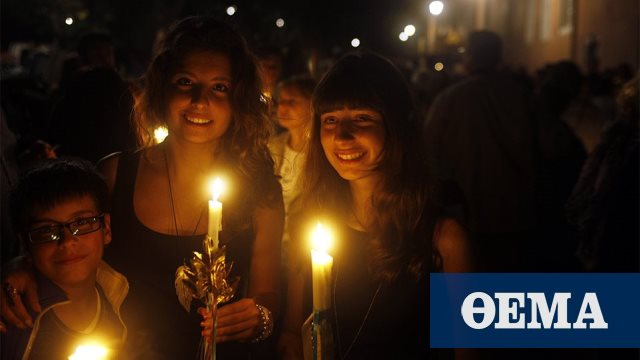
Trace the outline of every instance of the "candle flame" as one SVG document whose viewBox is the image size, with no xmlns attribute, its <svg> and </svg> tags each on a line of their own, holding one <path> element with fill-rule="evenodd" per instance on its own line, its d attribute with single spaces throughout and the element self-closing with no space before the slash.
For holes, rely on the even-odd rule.
<svg viewBox="0 0 640 360">
<path fill-rule="evenodd" d="M 158 126 L 154 131 L 154 137 L 156 141 L 157 144 L 162 143 L 168 135 L 168 130 L 167 128 L 163 126 Z"/>
<path fill-rule="evenodd" d="M 212 194 L 212 198 L 214 201 L 218 201 L 220 196 L 224 189 L 224 184 L 220 178 L 216 177 L 210 186 Z"/>
<path fill-rule="evenodd" d="M 332 244 L 332 235 L 331 231 L 324 226 L 319 222 L 318 222 L 313 232 L 311 237 L 312 241 L 312 249 L 318 251 L 325 253 L 329 250 Z"/>
<path fill-rule="evenodd" d="M 97 343 L 87 344 L 79 345 L 76 349 L 74 353 L 67 359 L 71 360 L 96 360 L 107 359 L 108 350 L 103 346 Z"/>
</svg>

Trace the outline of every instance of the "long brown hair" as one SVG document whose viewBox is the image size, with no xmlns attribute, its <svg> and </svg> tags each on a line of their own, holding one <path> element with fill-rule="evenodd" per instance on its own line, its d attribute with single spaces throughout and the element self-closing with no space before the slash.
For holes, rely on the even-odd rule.
<svg viewBox="0 0 640 360">
<path fill-rule="evenodd" d="M 347 215 L 351 205 L 351 195 L 348 182 L 342 179 L 326 158 L 320 140 L 320 117 L 323 113 L 342 108 L 371 108 L 383 115 L 385 130 L 385 144 L 381 160 L 376 169 L 384 178 L 373 196 L 374 220 L 372 228 L 368 230 L 373 238 L 369 246 L 369 272 L 376 280 L 391 282 L 404 271 L 418 279 L 430 265 L 432 255 L 431 236 L 437 213 L 436 207 L 431 205 L 427 196 L 427 183 L 422 166 L 423 162 L 418 147 L 418 122 L 413 116 L 413 104 L 408 86 L 402 75 L 393 64 L 381 56 L 371 53 L 353 53 L 345 56 L 336 62 L 319 83 L 312 97 L 313 122 L 312 133 L 305 170 L 305 185 L 300 204 L 304 211 L 298 219 L 308 218 L 304 214 L 320 213 L 343 217 Z"/>
<path fill-rule="evenodd" d="M 172 25 L 156 47 L 155 55 L 144 77 L 144 84 L 137 97 L 135 108 L 138 128 L 147 133 L 146 139 L 150 139 L 149 132 L 157 126 L 166 124 L 167 108 L 166 87 L 170 80 L 171 72 L 180 62 L 186 54 L 195 51 L 209 51 L 227 54 L 231 66 L 232 78 L 231 97 L 232 121 L 217 151 L 231 172 L 239 176 L 242 190 L 251 195 L 245 198 L 257 201 L 257 205 L 270 205 L 280 190 L 277 180 L 273 174 L 273 161 L 266 145 L 269 137 L 270 129 L 266 104 L 261 100 L 260 83 L 255 60 L 241 35 L 226 23 L 204 16 L 195 16 L 183 19 Z"/>
</svg>

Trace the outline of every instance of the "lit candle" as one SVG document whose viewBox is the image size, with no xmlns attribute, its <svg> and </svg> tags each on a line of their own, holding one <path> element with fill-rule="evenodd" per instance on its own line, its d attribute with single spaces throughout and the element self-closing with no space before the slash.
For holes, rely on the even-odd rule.
<svg viewBox="0 0 640 360">
<path fill-rule="evenodd" d="M 332 238 L 331 234 L 322 224 L 318 223 L 312 234 L 312 247 L 311 251 L 312 265 L 312 277 L 313 307 L 314 311 L 328 310 L 331 306 L 331 286 L 332 280 L 331 276 L 333 261 L 333 257 L 328 254 L 327 251 L 331 244 Z"/>
<path fill-rule="evenodd" d="M 73 354 L 69 356 L 68 360 L 98 360 L 107 358 L 108 350 L 103 346 L 99 344 L 95 343 L 85 344 L 78 346 Z"/>
<path fill-rule="evenodd" d="M 167 128 L 163 126 L 158 126 L 154 131 L 154 139 L 155 137 L 156 144 L 162 143 L 168 135 L 168 130 Z"/>
<path fill-rule="evenodd" d="M 212 199 L 208 203 L 209 207 L 208 230 L 208 236 L 211 240 L 212 246 L 212 251 L 215 252 L 218 248 L 219 240 L 218 236 L 222 226 L 221 220 L 222 216 L 222 204 L 219 200 L 223 185 L 221 180 L 217 177 L 212 184 Z"/>
</svg>

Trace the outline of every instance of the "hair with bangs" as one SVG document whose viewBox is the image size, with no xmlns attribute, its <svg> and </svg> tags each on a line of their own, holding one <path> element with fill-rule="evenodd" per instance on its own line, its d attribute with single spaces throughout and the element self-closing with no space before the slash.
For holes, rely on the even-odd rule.
<svg viewBox="0 0 640 360">
<path fill-rule="evenodd" d="M 107 212 L 108 196 L 108 187 L 103 177 L 90 162 L 78 159 L 56 159 L 43 161 L 24 173 L 21 177 L 16 188 L 11 193 L 12 221 L 18 233 L 26 232 L 35 211 L 46 211 L 63 202 L 87 196 L 92 198 L 99 213 Z"/>
<path fill-rule="evenodd" d="M 166 124 L 167 108 L 168 101 L 166 91 L 173 70 L 180 65 L 186 54 L 196 51 L 207 51 L 225 54 L 229 59 L 232 80 L 230 101 L 232 110 L 232 120 L 217 151 L 231 172 L 238 174 L 246 189 L 250 189 L 248 199 L 260 205 L 269 205 L 280 190 L 277 180 L 273 174 L 273 163 L 266 144 L 271 130 L 267 114 L 267 106 L 261 99 L 260 82 L 254 57 L 250 52 L 243 37 L 229 25 L 210 17 L 195 16 L 183 19 L 171 26 L 165 36 L 157 45 L 154 57 L 144 77 L 144 84 L 138 95 L 135 107 L 137 124 L 141 138 L 147 140 L 143 145 L 150 146 L 153 139 L 151 132 L 156 126 Z"/>
<path fill-rule="evenodd" d="M 374 213 L 373 238 L 369 247 L 369 270 L 373 277 L 382 281 L 391 281 L 405 271 L 418 278 L 430 264 L 432 253 L 430 240 L 433 228 L 432 220 L 436 218 L 436 207 L 427 201 L 426 181 L 418 145 L 418 121 L 413 115 L 413 104 L 408 85 L 399 70 L 387 59 L 372 53 L 352 53 L 338 60 L 318 84 L 312 98 L 313 122 L 311 139 L 305 167 L 305 188 L 301 196 L 299 222 L 316 213 L 331 214 L 343 217 L 348 216 L 351 205 L 351 195 L 348 181 L 342 179 L 326 158 L 320 140 L 320 116 L 324 113 L 345 108 L 366 108 L 375 110 L 383 116 L 385 131 L 385 145 L 377 169 L 384 178 L 373 196 Z"/>
</svg>

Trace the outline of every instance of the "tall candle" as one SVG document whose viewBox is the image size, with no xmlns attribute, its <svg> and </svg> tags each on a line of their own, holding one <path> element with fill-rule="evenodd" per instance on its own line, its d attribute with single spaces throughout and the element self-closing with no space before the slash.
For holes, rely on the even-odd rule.
<svg viewBox="0 0 640 360">
<path fill-rule="evenodd" d="M 222 204 L 219 200 L 220 194 L 222 190 L 222 183 L 220 179 L 216 178 L 213 183 L 212 188 L 212 199 L 208 203 L 209 208 L 208 227 L 208 236 L 211 240 L 212 244 L 212 250 L 214 251 L 218 249 L 219 241 L 219 232 L 221 229 L 222 208 Z"/>
<path fill-rule="evenodd" d="M 318 223 L 312 235 L 312 248 L 311 252 L 312 264 L 312 277 L 313 307 L 314 311 L 320 311 L 330 309 L 331 305 L 331 293 L 333 257 L 328 254 L 327 251 L 331 244 L 331 234 L 322 224 Z"/>
</svg>

